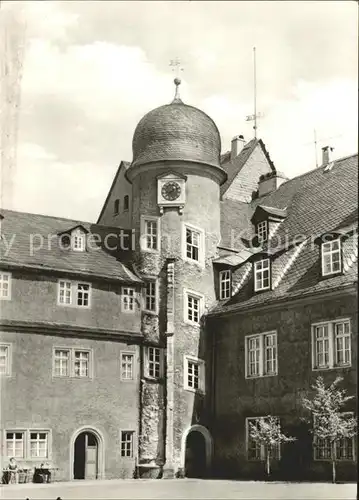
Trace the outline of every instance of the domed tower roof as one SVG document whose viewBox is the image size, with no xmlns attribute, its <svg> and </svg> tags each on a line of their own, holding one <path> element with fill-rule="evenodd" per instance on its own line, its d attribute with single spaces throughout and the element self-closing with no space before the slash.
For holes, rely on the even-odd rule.
<svg viewBox="0 0 359 500">
<path fill-rule="evenodd" d="M 178 94 L 178 86 L 181 80 L 175 78 L 176 94 L 171 104 L 161 106 L 147 113 L 140 121 L 135 130 L 132 143 L 133 155 L 132 167 L 158 161 L 172 160 L 179 160 L 190 161 L 220 167 L 221 140 L 219 132 L 213 120 L 201 110 L 183 103 Z"/>
</svg>

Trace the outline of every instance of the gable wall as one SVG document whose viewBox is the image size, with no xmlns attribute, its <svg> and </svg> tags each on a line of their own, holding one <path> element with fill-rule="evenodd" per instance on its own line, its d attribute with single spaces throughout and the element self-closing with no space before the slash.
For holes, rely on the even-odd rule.
<svg viewBox="0 0 359 500">
<path fill-rule="evenodd" d="M 223 195 L 223 199 L 231 199 L 239 201 L 248 202 L 252 201 L 252 193 L 257 190 L 260 175 L 272 172 L 272 170 L 268 162 L 260 145 L 257 146 L 241 170 L 227 190 Z"/>
<path fill-rule="evenodd" d="M 120 170 L 119 174 L 113 187 L 102 215 L 98 222 L 100 224 L 111 226 L 115 226 L 127 229 L 131 227 L 132 196 L 132 185 L 127 180 L 125 176 L 126 169 L 123 166 Z M 124 203 L 124 199 L 125 195 L 129 195 L 129 211 L 123 211 Z M 118 215 L 114 213 L 114 203 L 116 199 L 120 199 L 119 211 Z"/>
</svg>

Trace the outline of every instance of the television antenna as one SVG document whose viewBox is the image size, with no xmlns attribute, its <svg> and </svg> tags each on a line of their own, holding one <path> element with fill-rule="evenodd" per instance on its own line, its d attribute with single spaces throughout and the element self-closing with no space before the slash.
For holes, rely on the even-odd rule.
<svg viewBox="0 0 359 500">
<path fill-rule="evenodd" d="M 253 51 L 253 69 L 254 91 L 254 113 L 246 116 L 246 121 L 254 121 L 253 130 L 254 128 L 254 137 L 257 138 L 257 131 L 258 127 L 257 122 L 258 119 L 264 117 L 263 113 L 257 112 L 257 92 L 256 71 L 256 49 L 254 46 Z"/>
<path fill-rule="evenodd" d="M 303 144 L 303 146 L 310 145 L 314 144 L 315 160 L 315 164 L 317 169 L 319 165 L 318 158 L 318 143 L 326 142 L 327 141 L 341 137 L 342 137 L 342 134 L 341 134 L 334 136 L 327 137 L 319 139 L 317 137 L 317 132 L 315 128 L 313 131 L 313 142 L 311 141 Z"/>
</svg>

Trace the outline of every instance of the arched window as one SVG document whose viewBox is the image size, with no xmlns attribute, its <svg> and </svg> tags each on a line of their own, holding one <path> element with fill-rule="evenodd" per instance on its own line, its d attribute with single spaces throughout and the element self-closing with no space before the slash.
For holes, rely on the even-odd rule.
<svg viewBox="0 0 359 500">
<path fill-rule="evenodd" d="M 128 211 L 129 209 L 129 197 L 130 196 L 126 195 L 124 197 L 124 211 Z"/>
<path fill-rule="evenodd" d="M 117 198 L 114 202 L 114 214 L 118 214 L 119 212 L 119 204 L 120 200 L 118 199 Z"/>
</svg>

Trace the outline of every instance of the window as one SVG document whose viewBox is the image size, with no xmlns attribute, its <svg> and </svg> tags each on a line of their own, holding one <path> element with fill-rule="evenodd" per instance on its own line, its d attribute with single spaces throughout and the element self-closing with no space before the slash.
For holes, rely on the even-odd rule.
<svg viewBox="0 0 359 500">
<path fill-rule="evenodd" d="M 124 211 L 128 211 L 129 209 L 129 197 L 130 196 L 126 195 L 124 197 Z"/>
<path fill-rule="evenodd" d="M 77 286 L 77 306 L 82 307 L 87 307 L 89 306 L 90 292 L 90 284 L 78 283 Z"/>
<path fill-rule="evenodd" d="M 266 290 L 270 288 L 270 263 L 269 259 L 265 259 L 255 263 L 254 270 L 255 291 Z"/>
<path fill-rule="evenodd" d="M 90 350 L 71 348 L 63 348 L 59 347 L 53 349 L 53 376 L 59 377 L 91 378 L 91 367 L 92 359 Z"/>
<path fill-rule="evenodd" d="M 0 272 L 0 300 L 10 300 L 11 298 L 11 274 L 9 273 Z"/>
<path fill-rule="evenodd" d="M 265 333 L 257 335 L 245 336 L 246 378 L 277 375 L 278 371 L 277 364 L 277 335 L 274 331 L 270 333 Z"/>
<path fill-rule="evenodd" d="M 30 431 L 30 458 L 48 458 L 48 432 L 36 432 Z"/>
<path fill-rule="evenodd" d="M 70 351 L 66 350 L 59 349 L 55 349 L 54 352 L 54 376 L 63 377 L 69 376 L 70 370 Z"/>
<path fill-rule="evenodd" d="M 141 245 L 141 249 L 147 251 L 158 251 L 160 246 L 159 225 L 159 219 L 156 217 L 141 217 L 141 239 L 140 243 Z"/>
<path fill-rule="evenodd" d="M 153 281 L 154 282 L 149 282 L 146 284 L 145 293 L 145 310 L 153 312 L 157 312 L 157 283 Z"/>
<path fill-rule="evenodd" d="M 191 291 L 185 290 L 184 293 L 184 316 L 185 322 L 195 325 L 199 325 L 201 317 L 203 313 L 203 296 Z"/>
<path fill-rule="evenodd" d="M 145 353 L 145 375 L 150 378 L 157 379 L 162 376 L 162 349 L 155 347 L 147 346 Z"/>
<path fill-rule="evenodd" d="M 59 305 L 64 305 L 87 308 L 90 307 L 90 301 L 91 285 L 86 283 L 82 283 L 60 280 L 58 283 L 58 301 Z"/>
<path fill-rule="evenodd" d="M 135 308 L 135 289 L 131 287 L 122 287 L 122 311 L 125 312 L 134 312 Z"/>
<path fill-rule="evenodd" d="M 255 460 L 264 461 L 266 458 L 266 453 L 265 446 L 258 443 L 253 440 L 250 436 L 250 424 L 254 425 L 258 425 L 259 418 L 267 418 L 265 417 L 246 417 L 246 440 L 247 454 L 248 460 Z M 280 459 L 280 444 L 276 444 L 270 451 L 272 455 L 272 458 L 276 459 L 276 460 Z"/>
<path fill-rule="evenodd" d="M 350 461 L 354 460 L 354 437 L 350 438 L 343 438 L 339 440 L 334 443 L 335 453 L 337 460 L 345 460 Z M 314 460 L 331 460 L 331 444 L 330 439 L 326 439 L 318 438 L 314 433 L 313 446 L 313 450 Z M 349 416 L 347 417 L 352 417 L 353 415 L 350 411 L 344 414 Z M 315 426 L 315 420 L 314 423 Z"/>
<path fill-rule="evenodd" d="M 133 442 L 134 432 L 132 431 L 121 431 L 121 456 L 124 457 L 132 458 L 133 456 Z"/>
<path fill-rule="evenodd" d="M 220 300 L 222 300 L 227 299 L 231 297 L 231 271 L 229 270 L 224 270 L 219 273 L 220 293 Z"/>
<path fill-rule="evenodd" d="M 11 375 L 11 346 L 8 344 L 0 344 L 0 375 L 8 376 Z"/>
<path fill-rule="evenodd" d="M 134 354 L 132 353 L 121 353 L 121 379 L 124 380 L 133 380 L 134 378 Z"/>
<path fill-rule="evenodd" d="M 6 456 L 9 457 L 20 458 L 24 458 L 24 445 L 25 441 L 24 436 L 24 432 L 20 431 L 6 431 Z"/>
<path fill-rule="evenodd" d="M 312 326 L 312 367 L 316 370 L 343 367 L 347 367 L 351 365 L 351 336 L 350 319 L 316 324 Z"/>
<path fill-rule="evenodd" d="M 117 215 L 119 212 L 119 206 L 120 200 L 118 199 L 117 198 L 114 202 L 114 215 Z"/>
<path fill-rule="evenodd" d="M 71 235 L 71 242 L 72 250 L 79 251 L 84 251 L 85 249 L 85 240 L 86 240 L 84 232 L 80 230 L 74 230 Z"/>
<path fill-rule="evenodd" d="M 204 233 L 201 229 L 185 224 L 181 227 L 183 227 L 182 254 L 184 259 L 192 262 L 196 262 L 204 267 Z"/>
<path fill-rule="evenodd" d="M 85 377 L 85 378 L 89 377 L 89 367 L 90 353 L 87 351 L 76 351 L 78 350 L 74 351 L 74 373 L 75 377 Z"/>
<path fill-rule="evenodd" d="M 50 431 L 41 429 L 41 430 L 35 429 L 25 430 L 13 430 L 9 429 L 9 430 L 4 431 L 5 445 L 5 452 L 7 457 L 13 457 L 19 459 L 33 459 L 38 460 L 48 458 L 50 458 L 50 440 L 49 442 Z"/>
<path fill-rule="evenodd" d="M 257 233 L 258 241 L 261 243 L 266 242 L 268 238 L 268 225 L 267 221 L 262 221 L 257 224 Z"/>
<path fill-rule="evenodd" d="M 190 356 L 185 356 L 184 361 L 184 388 L 187 390 L 203 392 L 205 391 L 205 365 L 204 361 L 194 357 Z"/>
<path fill-rule="evenodd" d="M 322 272 L 323 276 L 327 276 L 333 274 L 341 272 L 341 243 L 340 238 L 332 241 L 322 244 Z"/>
</svg>

